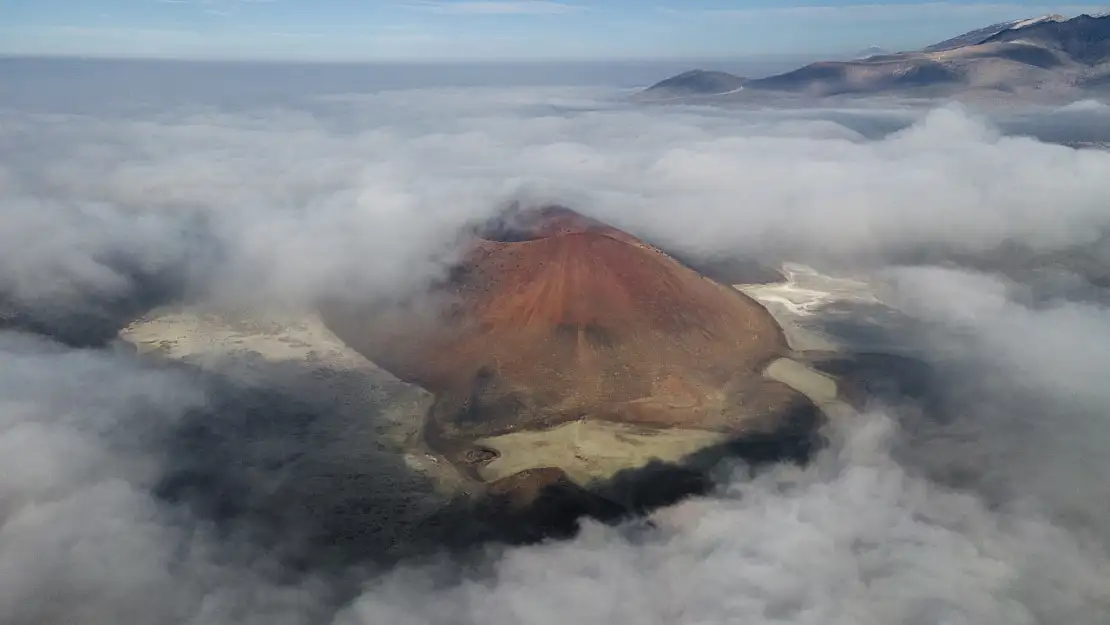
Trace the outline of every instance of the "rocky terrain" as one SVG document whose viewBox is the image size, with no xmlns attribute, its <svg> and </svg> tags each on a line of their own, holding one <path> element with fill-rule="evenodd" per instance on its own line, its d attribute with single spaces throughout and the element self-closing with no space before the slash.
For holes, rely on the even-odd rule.
<svg viewBox="0 0 1110 625">
<path fill-rule="evenodd" d="M 787 93 L 815 97 L 846 95 L 894 94 L 917 97 L 964 95 L 986 97 L 1025 97 L 1037 99 L 1072 99 L 1110 87 L 1110 15 L 1083 15 L 1070 19 L 1052 15 L 988 26 L 918 50 L 874 55 L 850 61 L 820 61 L 786 73 L 762 78 L 748 79 L 720 72 L 693 70 L 657 83 L 640 94 L 640 99 L 651 100 L 695 95 L 700 96 L 757 97 L 761 93 Z"/>
</svg>

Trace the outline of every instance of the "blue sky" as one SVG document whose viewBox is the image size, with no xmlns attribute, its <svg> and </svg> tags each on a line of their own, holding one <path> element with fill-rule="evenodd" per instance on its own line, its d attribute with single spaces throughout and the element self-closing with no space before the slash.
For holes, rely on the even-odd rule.
<svg viewBox="0 0 1110 625">
<path fill-rule="evenodd" d="M 1107 2 L 1058 4 L 1022 1 L 928 2 L 909 0 L 733 0 L 504 0 L 0 0 L 0 54 L 27 54 L 290 60 L 468 60 L 699 58 L 850 53 L 874 44 L 894 49 L 911 48 L 993 22 L 1054 12 L 1068 15 L 1107 10 Z"/>
</svg>

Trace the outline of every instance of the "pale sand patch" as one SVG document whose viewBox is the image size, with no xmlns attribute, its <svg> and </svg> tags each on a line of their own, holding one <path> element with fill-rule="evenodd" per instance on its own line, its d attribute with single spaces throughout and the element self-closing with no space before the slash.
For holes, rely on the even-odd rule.
<svg viewBox="0 0 1110 625">
<path fill-rule="evenodd" d="M 844 347 L 831 337 L 804 325 L 803 320 L 818 313 L 822 307 L 835 302 L 847 301 L 865 303 L 878 303 L 878 299 L 873 295 L 865 282 L 848 278 L 838 278 L 824 275 L 805 265 L 786 262 L 781 269 L 787 279 L 783 282 L 767 284 L 740 284 L 733 287 L 754 299 L 768 310 L 782 328 L 788 344 L 793 351 L 837 351 Z"/>
<path fill-rule="evenodd" d="M 673 428 L 656 430 L 615 423 L 595 421 L 576 421 L 549 430 L 517 432 L 479 440 L 475 444 L 498 451 L 499 456 L 477 470 L 486 482 L 501 479 L 526 469 L 549 466 L 562 468 L 574 483 L 586 485 L 593 480 L 608 480 L 621 470 L 641 467 L 654 460 L 671 463 L 677 463 L 697 452 L 729 441 L 733 436 L 713 431 Z M 836 381 L 831 377 L 794 360 L 782 358 L 772 363 L 763 374 L 787 385 L 806 396 L 829 416 L 851 414 L 852 408 L 839 399 Z"/>
<path fill-rule="evenodd" d="M 651 430 L 623 424 L 592 421 L 577 421 L 544 431 L 517 432 L 479 440 L 477 444 L 497 451 L 501 455 L 478 469 L 478 473 L 485 481 L 492 481 L 513 475 L 522 470 L 539 467 L 557 467 L 563 469 L 571 480 L 583 486 L 594 480 L 607 480 L 622 470 L 643 467 L 653 460 L 676 462 L 701 450 L 727 441 L 729 436 L 716 432 L 686 429 Z"/>
<path fill-rule="evenodd" d="M 822 405 L 837 399 L 838 393 L 837 384 L 832 377 L 817 371 L 802 363 L 788 358 L 781 358 L 770 364 L 764 372 L 767 377 L 781 382 L 805 395 L 818 405 Z"/>
<path fill-rule="evenodd" d="M 868 284 L 859 280 L 826 276 L 807 266 L 793 263 L 785 263 L 781 270 L 787 278 L 784 282 L 770 284 L 734 285 L 736 289 L 751 297 L 766 308 L 782 328 L 790 348 L 796 352 L 816 351 L 835 352 L 848 347 L 825 335 L 803 325 L 803 319 L 820 313 L 821 308 L 833 302 L 844 301 L 878 303 Z M 769 365 L 764 372 L 765 376 L 785 384 L 809 398 L 830 418 L 853 413 L 853 409 L 839 398 L 839 392 L 836 379 L 805 364 L 789 358 L 780 358 Z"/>
<path fill-rule="evenodd" d="M 316 314 L 299 314 L 295 317 L 263 317 L 203 309 L 158 310 L 124 328 L 118 336 L 135 347 L 139 353 L 187 363 L 205 370 L 226 374 L 245 383 L 293 384 L 304 385 L 305 392 L 322 393 L 335 398 L 356 419 L 361 412 L 374 422 L 366 435 L 374 439 L 350 443 L 394 449 L 411 469 L 431 478 L 446 491 L 457 492 L 464 480 L 450 463 L 427 448 L 423 441 L 423 421 L 434 400 L 431 394 L 415 385 L 405 383 L 348 347 L 333 334 Z M 331 373 L 356 373 L 367 385 L 357 396 L 332 381 Z"/>
<path fill-rule="evenodd" d="M 810 267 L 795 263 L 785 263 L 782 267 L 782 271 L 786 278 L 784 282 L 754 285 L 735 285 L 746 292 L 750 291 L 759 294 L 760 299 L 769 303 L 777 303 L 796 316 L 807 316 L 815 314 L 821 307 L 836 301 L 849 301 L 879 303 L 865 282 L 849 278 L 835 277 L 822 274 Z"/>
<path fill-rule="evenodd" d="M 763 375 L 787 385 L 806 396 L 812 401 L 830 418 L 851 414 L 855 411 L 850 405 L 840 399 L 837 382 L 834 378 L 803 363 L 787 358 L 780 358 L 767 367 Z"/>
</svg>

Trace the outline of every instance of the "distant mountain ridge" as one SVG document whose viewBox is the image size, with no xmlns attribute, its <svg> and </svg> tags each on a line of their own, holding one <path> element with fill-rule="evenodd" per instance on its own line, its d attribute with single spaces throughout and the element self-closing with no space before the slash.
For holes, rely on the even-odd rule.
<svg viewBox="0 0 1110 625">
<path fill-rule="evenodd" d="M 726 72 L 702 70 L 698 69 L 688 71 L 657 83 L 651 89 L 657 92 L 665 92 L 669 95 L 675 96 L 708 94 L 717 95 L 729 93 L 742 88 L 749 80 Z"/>
<path fill-rule="evenodd" d="M 943 96 L 969 92 L 1007 96 L 1036 95 L 1061 96 L 1110 87 L 1110 14 L 1084 15 L 1068 19 L 1056 14 L 993 24 L 914 51 L 866 54 L 854 60 L 816 62 L 789 72 L 758 79 L 748 79 L 723 72 L 692 70 L 652 85 L 640 94 L 641 99 L 699 96 L 704 97 L 734 96 L 738 98 L 761 92 L 786 92 L 818 97 L 847 94 L 900 94 L 924 96 Z"/>
</svg>

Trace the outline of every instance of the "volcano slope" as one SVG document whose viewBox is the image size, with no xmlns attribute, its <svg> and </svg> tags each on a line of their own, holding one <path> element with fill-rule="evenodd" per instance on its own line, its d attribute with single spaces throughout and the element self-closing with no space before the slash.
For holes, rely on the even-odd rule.
<svg viewBox="0 0 1110 625">
<path fill-rule="evenodd" d="M 505 214 L 476 229 L 460 262 L 425 298 L 389 307 L 350 301 L 330 301 L 320 309 L 325 324 L 342 341 L 393 375 L 431 391 L 437 400 L 424 425 L 424 443 L 470 477 L 487 484 L 539 469 L 562 469 L 574 482 L 585 485 L 658 460 L 675 462 L 705 449 L 747 438 L 772 436 L 802 415 L 817 414 L 810 400 L 787 385 L 763 375 L 768 366 L 789 352 L 782 330 L 763 306 L 736 290 L 708 279 L 657 249 L 621 231 L 562 207 L 550 206 Z"/>
</svg>

